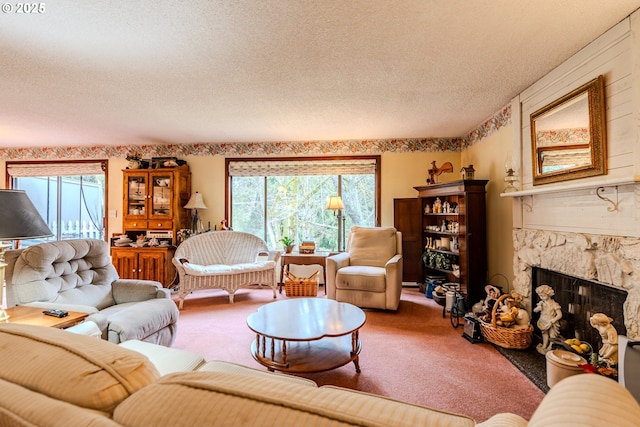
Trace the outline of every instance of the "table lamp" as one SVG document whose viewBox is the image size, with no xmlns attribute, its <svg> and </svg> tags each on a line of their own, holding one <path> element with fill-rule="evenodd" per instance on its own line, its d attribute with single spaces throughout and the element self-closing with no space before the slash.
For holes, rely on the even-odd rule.
<svg viewBox="0 0 640 427">
<path fill-rule="evenodd" d="M 196 191 L 191 197 L 188 202 L 184 207 L 186 209 L 193 209 L 192 218 L 192 233 L 197 234 L 200 230 L 198 229 L 199 224 L 198 209 L 207 209 L 207 207 L 204 203 L 202 195 Z"/>
<path fill-rule="evenodd" d="M 326 210 L 333 210 L 335 215 L 337 216 L 338 224 L 338 251 L 340 252 L 344 251 L 343 245 L 344 237 L 343 238 L 344 230 L 344 223 L 345 219 L 341 211 L 344 209 L 344 204 L 340 196 L 330 196 L 327 201 Z"/>
<path fill-rule="evenodd" d="M 6 321 L 9 317 L 5 310 L 2 307 L 3 303 L 4 269 L 6 265 L 4 262 L 4 249 L 11 246 L 3 241 L 43 238 L 51 237 L 53 234 L 27 195 L 23 190 L 0 190 L 0 305 L 0 322 Z"/>
</svg>

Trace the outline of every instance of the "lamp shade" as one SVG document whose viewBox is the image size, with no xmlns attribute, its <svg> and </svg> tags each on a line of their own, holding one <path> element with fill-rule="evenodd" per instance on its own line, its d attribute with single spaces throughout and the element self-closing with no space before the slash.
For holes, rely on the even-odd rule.
<svg viewBox="0 0 640 427">
<path fill-rule="evenodd" d="M 328 210 L 336 210 L 343 209 L 344 205 L 342 200 L 340 196 L 332 196 L 328 198 L 326 208 Z"/>
<path fill-rule="evenodd" d="M 202 195 L 197 192 L 193 194 L 188 202 L 184 207 L 186 209 L 207 209 L 206 205 L 204 203 Z"/>
<path fill-rule="evenodd" d="M 15 240 L 52 237 L 53 234 L 27 195 L 23 190 L 0 190 L 0 240 Z"/>
</svg>

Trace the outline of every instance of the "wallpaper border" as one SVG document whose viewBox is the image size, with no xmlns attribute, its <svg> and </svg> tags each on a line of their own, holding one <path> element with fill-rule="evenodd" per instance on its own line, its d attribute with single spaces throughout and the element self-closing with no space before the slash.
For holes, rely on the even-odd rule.
<svg viewBox="0 0 640 427">
<path fill-rule="evenodd" d="M 247 156 L 312 156 L 351 155 L 369 155 L 386 153 L 456 151 L 461 151 L 487 137 L 501 128 L 511 123 L 511 104 L 509 104 L 465 136 L 452 138 L 416 138 L 360 140 L 314 141 L 219 143 L 162 144 L 138 145 L 134 147 L 143 154 L 143 158 L 194 156 L 213 156 L 218 155 L 226 157 Z M 133 147 L 129 145 L 118 145 L 114 146 L 85 146 L 18 148 L 0 148 L 0 158 L 4 160 L 58 160 L 97 159 L 119 157 L 126 157 Z"/>
</svg>

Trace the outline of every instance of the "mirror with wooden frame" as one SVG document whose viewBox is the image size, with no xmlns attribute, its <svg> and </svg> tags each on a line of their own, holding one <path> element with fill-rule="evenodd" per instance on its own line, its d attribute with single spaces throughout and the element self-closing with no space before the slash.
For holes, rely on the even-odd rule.
<svg viewBox="0 0 640 427">
<path fill-rule="evenodd" d="M 537 185 L 607 174 L 607 154 L 605 108 L 604 103 L 604 77 L 601 75 L 548 105 L 531 114 L 531 130 L 533 173 L 533 184 Z"/>
</svg>

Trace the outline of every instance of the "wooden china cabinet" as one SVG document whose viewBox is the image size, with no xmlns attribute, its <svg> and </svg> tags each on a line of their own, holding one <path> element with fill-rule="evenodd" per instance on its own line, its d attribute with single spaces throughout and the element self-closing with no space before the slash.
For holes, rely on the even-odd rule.
<svg viewBox="0 0 640 427">
<path fill-rule="evenodd" d="M 447 282 L 459 283 L 461 292 L 465 295 L 468 303 L 473 304 L 486 296 L 484 289 L 487 279 L 486 203 L 486 188 L 487 180 L 462 180 L 452 182 L 415 187 L 418 192 L 418 198 L 394 199 L 394 225 L 403 235 L 404 281 L 424 282 L 426 275 L 438 275 L 445 276 Z"/>
<path fill-rule="evenodd" d="M 123 247 L 111 246 L 112 261 L 121 278 L 153 280 L 160 281 L 166 288 L 175 280 L 175 268 L 171 261 L 175 252 L 178 230 L 190 227 L 190 214 L 183 206 L 189 201 L 191 190 L 191 175 L 188 164 L 171 168 L 147 169 L 131 169 L 123 170 L 123 233 L 134 241 L 138 235 L 156 235 L 164 237 L 159 239 L 165 245 L 154 247 Z"/>
</svg>

